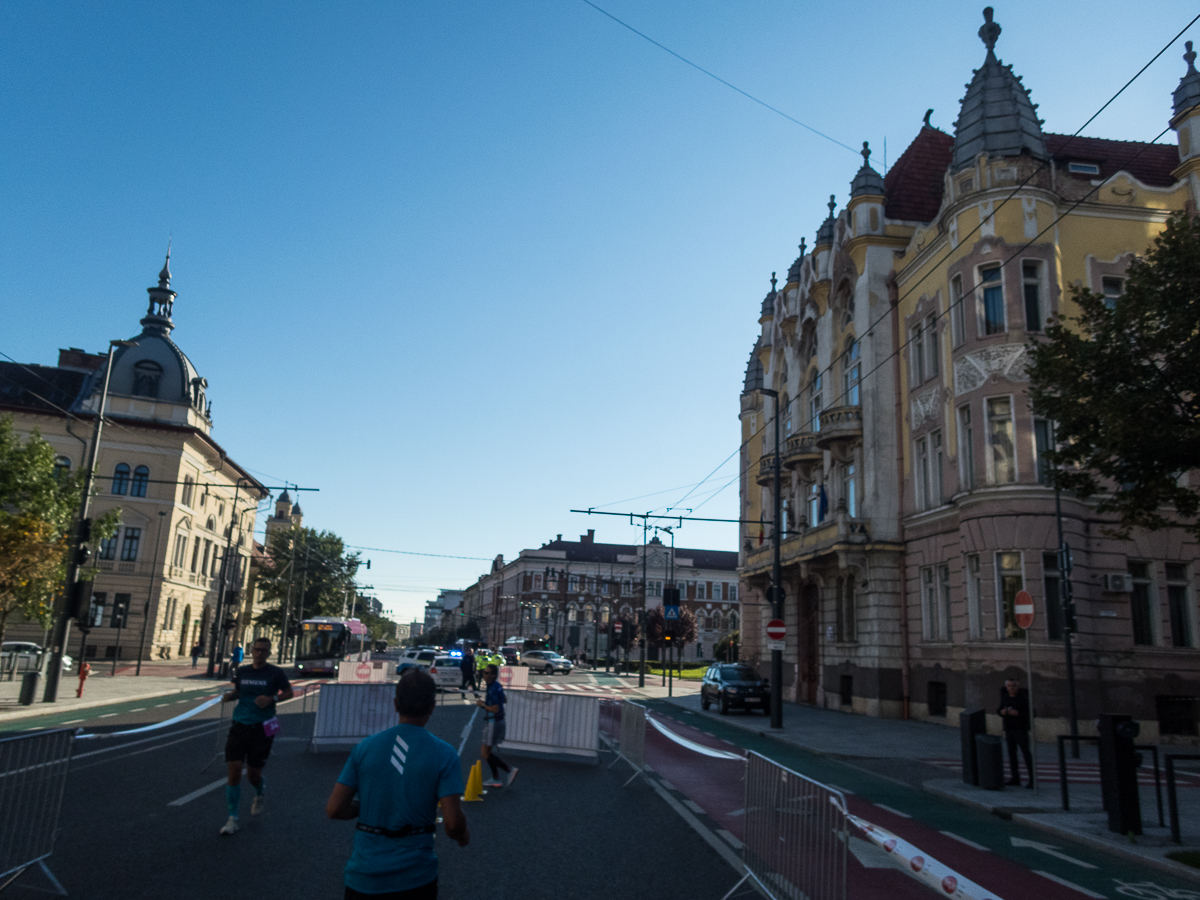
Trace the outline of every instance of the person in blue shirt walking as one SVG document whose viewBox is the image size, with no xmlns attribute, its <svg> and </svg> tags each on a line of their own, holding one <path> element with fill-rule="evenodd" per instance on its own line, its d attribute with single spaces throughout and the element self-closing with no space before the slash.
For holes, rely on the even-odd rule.
<svg viewBox="0 0 1200 900">
<path fill-rule="evenodd" d="M 291 699 L 293 692 L 289 681 L 281 669 L 267 662 L 273 645 L 267 638 L 259 638 L 252 645 L 252 665 L 237 667 L 232 679 L 233 690 L 223 695 L 223 702 L 236 702 L 225 749 L 228 779 L 226 789 L 229 818 L 219 832 L 223 835 L 232 835 L 239 830 L 240 785 L 243 763 L 247 767 L 248 779 L 257 792 L 250 811 L 253 816 L 263 812 L 265 783 L 262 772 L 279 728 L 276 710 L 276 702 Z"/>
<path fill-rule="evenodd" d="M 344 870 L 345 900 L 437 900 L 438 858 L 434 849 L 437 809 L 440 804 L 446 836 L 465 848 L 471 840 L 460 800 L 464 787 L 459 756 L 453 747 L 426 731 L 425 726 L 436 707 L 437 686 L 425 668 L 408 669 L 397 683 L 394 704 L 400 724 L 364 740 L 354 748 L 327 802 L 326 815 L 333 819 L 359 819 L 352 854 Z"/>
<path fill-rule="evenodd" d="M 484 679 L 487 685 L 484 699 L 476 701 L 476 705 L 485 710 L 485 720 L 481 750 L 481 758 L 487 762 L 492 772 L 492 779 L 484 783 L 488 788 L 497 788 L 502 786 L 499 777 L 499 771 L 509 772 L 506 786 L 511 786 L 517 775 L 518 769 L 510 766 L 495 753 L 495 747 L 504 740 L 506 727 L 505 720 L 505 708 L 506 698 L 503 688 L 498 682 L 498 667 L 494 664 L 489 664 L 484 671 Z"/>
</svg>

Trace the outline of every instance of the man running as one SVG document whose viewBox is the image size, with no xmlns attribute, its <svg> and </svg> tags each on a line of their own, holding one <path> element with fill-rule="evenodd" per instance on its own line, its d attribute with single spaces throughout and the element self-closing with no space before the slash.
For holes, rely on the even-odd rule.
<svg viewBox="0 0 1200 900">
<path fill-rule="evenodd" d="M 476 705 L 485 710 L 485 722 L 480 756 L 488 763 L 492 773 L 492 779 L 484 783 L 487 788 L 498 788 L 502 786 L 499 777 L 499 770 L 508 771 L 507 786 L 511 786 L 518 773 L 518 769 L 510 766 L 494 752 L 494 748 L 504 740 L 506 726 L 504 709 L 506 701 L 504 690 L 497 680 L 499 668 L 494 664 L 489 664 L 484 670 L 483 676 L 487 686 L 484 700 L 476 700 Z"/>
<path fill-rule="evenodd" d="M 446 835 L 465 848 L 471 839 L 459 799 L 464 787 L 459 756 L 453 747 L 424 730 L 436 706 L 437 686 L 424 668 L 410 668 L 397 683 L 394 704 L 400 724 L 360 742 L 352 752 L 327 802 L 326 815 L 334 819 L 359 818 L 352 856 L 346 866 L 344 900 L 437 900 L 438 859 L 434 849 L 437 809 L 440 804 Z"/>
<path fill-rule="evenodd" d="M 252 646 L 252 665 L 237 668 L 232 679 L 234 689 L 224 695 L 223 702 L 238 702 L 233 714 L 225 750 L 228 777 L 226 792 L 229 817 L 219 834 L 231 835 L 239 830 L 240 781 L 244 761 L 249 779 L 256 792 L 251 809 L 251 815 L 258 815 L 263 811 L 265 782 L 262 773 L 279 725 L 276 715 L 276 702 L 292 699 L 293 691 L 283 670 L 267 663 L 271 650 L 271 641 L 259 637 Z"/>
</svg>

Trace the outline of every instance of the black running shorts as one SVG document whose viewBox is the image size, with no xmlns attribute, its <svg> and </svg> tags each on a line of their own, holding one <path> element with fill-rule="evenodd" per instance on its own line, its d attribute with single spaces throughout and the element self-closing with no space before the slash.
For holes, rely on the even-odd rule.
<svg viewBox="0 0 1200 900">
<path fill-rule="evenodd" d="M 230 762 L 245 761 L 249 768 L 262 769 L 270 753 L 274 737 L 266 735 L 262 723 L 251 724 L 234 722 L 230 726 L 225 749 L 225 761 Z"/>
</svg>

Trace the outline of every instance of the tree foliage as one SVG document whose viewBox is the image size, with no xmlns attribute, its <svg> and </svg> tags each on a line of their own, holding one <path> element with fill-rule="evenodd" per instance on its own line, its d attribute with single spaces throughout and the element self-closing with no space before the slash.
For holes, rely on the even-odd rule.
<svg viewBox="0 0 1200 900">
<path fill-rule="evenodd" d="M 1099 510 L 1116 514 L 1120 523 L 1111 533 L 1126 537 L 1135 526 L 1154 530 L 1181 523 L 1194 535 L 1200 536 L 1200 493 L 1196 472 L 1200 467 L 1200 221 L 1180 214 L 1172 216 L 1145 256 L 1130 265 L 1123 296 L 1109 309 L 1103 296 L 1076 285 L 1071 291 L 1081 315 L 1069 320 L 1061 314 L 1046 330 L 1046 340 L 1030 343 L 1031 395 L 1035 412 L 1056 422 L 1058 449 L 1049 456 L 1057 466 L 1052 478 L 1059 487 L 1096 500 Z"/>
<path fill-rule="evenodd" d="M 738 660 L 739 656 L 740 631 L 734 631 L 719 641 L 714 650 L 714 657 L 718 660 L 724 662 L 733 662 Z"/>
<path fill-rule="evenodd" d="M 14 429 L 11 417 L 0 417 L 0 642 L 13 613 L 48 628 L 53 611 L 54 597 L 62 588 L 74 542 L 75 518 L 84 484 L 84 472 L 69 473 L 56 468 L 54 448 L 35 430 L 23 444 Z M 94 525 L 92 538 L 97 541 L 112 534 L 121 511 L 113 509 Z"/>
<path fill-rule="evenodd" d="M 646 620 L 646 627 L 648 646 L 664 647 L 664 637 L 667 632 L 667 623 L 663 606 L 658 606 L 647 611 Z M 693 642 L 697 635 L 696 616 L 687 608 L 680 606 L 679 613 L 680 619 L 674 623 L 672 634 L 672 644 L 681 645 Z"/>
<path fill-rule="evenodd" d="M 360 563 L 358 552 L 348 553 L 341 537 L 331 532 L 302 527 L 272 531 L 265 548 L 265 559 L 255 578 L 266 608 L 255 620 L 268 628 L 280 629 L 283 624 L 284 609 L 290 592 L 291 599 L 287 625 L 289 634 L 296 634 L 300 617 L 328 616 L 337 617 L 348 613 L 348 592 L 355 589 L 354 578 Z"/>
</svg>

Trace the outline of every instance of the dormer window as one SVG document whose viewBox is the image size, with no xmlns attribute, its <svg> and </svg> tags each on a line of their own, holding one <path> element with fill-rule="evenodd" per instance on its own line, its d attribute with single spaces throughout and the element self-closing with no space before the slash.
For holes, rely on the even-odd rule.
<svg viewBox="0 0 1200 900">
<path fill-rule="evenodd" d="M 1067 165 L 1067 171 L 1074 174 L 1091 175 L 1100 175 L 1100 166 L 1094 163 L 1070 162 Z"/>
<path fill-rule="evenodd" d="M 159 364 L 150 360 L 141 360 L 134 365 L 133 395 L 155 399 L 158 397 L 159 385 L 163 370 Z"/>
</svg>

